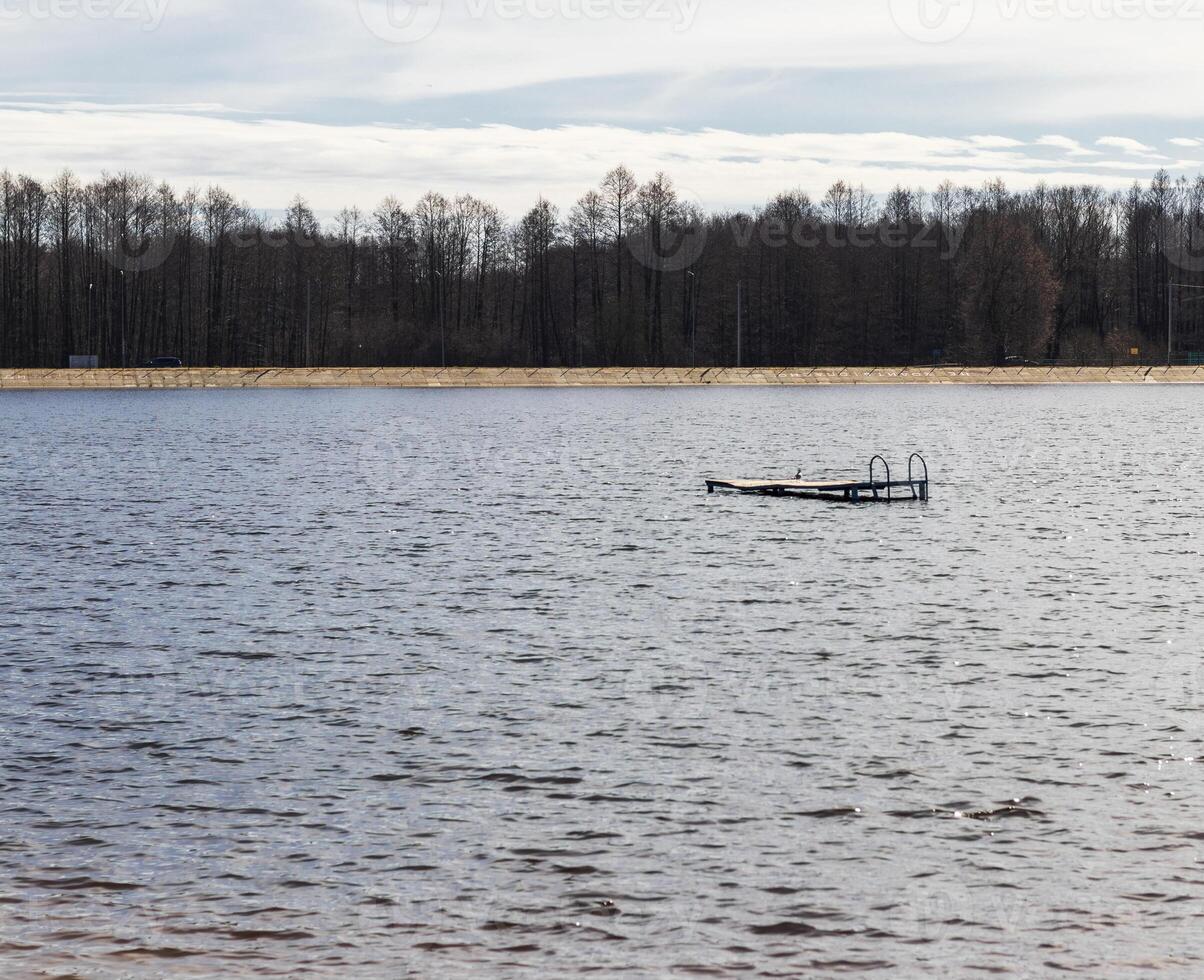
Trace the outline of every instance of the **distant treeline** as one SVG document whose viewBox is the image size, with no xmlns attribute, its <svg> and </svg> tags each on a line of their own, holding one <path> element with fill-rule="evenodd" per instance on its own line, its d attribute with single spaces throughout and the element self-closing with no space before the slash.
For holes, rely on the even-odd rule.
<svg viewBox="0 0 1204 980">
<path fill-rule="evenodd" d="M 346 209 L 325 229 L 300 197 L 280 220 L 269 220 L 218 187 L 181 192 L 136 175 L 109 176 L 85 186 L 68 172 L 49 183 L 0 172 L 0 366 L 64 366 L 71 354 L 99 354 L 101 366 L 134 365 L 163 354 L 200 366 L 438 365 L 537 366 L 915 364 L 937 361 L 987 365 L 1022 360 L 1098 363 L 1165 360 L 1169 306 L 1173 304 L 1177 360 L 1204 349 L 1204 292 L 1183 287 L 1204 284 L 1204 178 L 1172 180 L 1166 172 L 1121 194 L 1090 186 L 1048 187 L 1013 194 L 998 182 L 976 189 L 943 184 L 932 193 L 900 188 L 881 199 L 839 182 L 818 201 L 794 190 L 749 213 L 706 214 L 680 197 L 664 174 L 642 184 L 619 166 L 565 214 L 544 200 L 514 222 L 477 197 L 428 194 L 410 205 L 389 197 L 370 214 Z"/>
</svg>

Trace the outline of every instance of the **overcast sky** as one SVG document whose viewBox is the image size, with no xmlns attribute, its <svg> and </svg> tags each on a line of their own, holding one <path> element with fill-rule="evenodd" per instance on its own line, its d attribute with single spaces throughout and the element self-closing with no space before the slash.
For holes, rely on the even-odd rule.
<svg viewBox="0 0 1204 980">
<path fill-rule="evenodd" d="M 390 192 L 409 202 L 427 190 L 476 193 L 517 214 L 542 195 L 565 207 L 616 163 L 625 162 L 643 179 L 661 168 L 707 209 L 751 206 L 794 186 L 818 196 L 839 177 L 881 193 L 897 183 L 932 188 L 945 178 L 975 184 L 999 175 L 1015 188 L 1042 180 L 1124 186 L 1161 168 L 1194 176 L 1204 162 L 1204 0 L 322 0 L 0 0 L 0 167 L 48 178 L 67 164 L 83 177 L 129 168 L 183 185 L 219 182 L 257 208 L 278 209 L 298 192 L 325 213 L 348 204 L 369 208 Z"/>
</svg>

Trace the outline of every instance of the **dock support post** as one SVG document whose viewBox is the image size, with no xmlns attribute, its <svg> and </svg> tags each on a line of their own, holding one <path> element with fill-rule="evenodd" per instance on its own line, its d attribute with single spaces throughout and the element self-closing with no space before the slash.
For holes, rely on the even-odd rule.
<svg viewBox="0 0 1204 980">
<path fill-rule="evenodd" d="M 928 484 L 926 480 L 920 484 L 920 500 L 924 502 L 928 502 Z"/>
<path fill-rule="evenodd" d="M 850 500 L 854 503 L 858 503 L 860 499 L 860 493 L 857 488 L 853 488 L 850 492 Z"/>
<path fill-rule="evenodd" d="M 708 494 L 714 494 L 714 484 L 708 481 L 707 486 L 707 490 Z"/>
</svg>

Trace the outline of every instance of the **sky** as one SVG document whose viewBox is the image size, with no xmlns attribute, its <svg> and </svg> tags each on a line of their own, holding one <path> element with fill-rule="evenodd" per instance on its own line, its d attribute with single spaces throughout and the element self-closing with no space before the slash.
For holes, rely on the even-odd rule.
<svg viewBox="0 0 1204 980">
<path fill-rule="evenodd" d="M 0 0 L 0 168 L 48 179 L 67 166 L 84 178 L 129 169 L 184 187 L 220 184 L 257 209 L 276 210 L 300 193 L 322 214 L 350 205 L 369 210 L 388 194 L 410 203 L 428 190 L 477 194 L 516 216 L 542 196 L 566 208 L 616 164 L 625 163 L 643 180 L 665 170 L 685 196 L 710 211 L 758 206 L 780 191 L 799 188 L 817 198 L 838 178 L 882 194 L 898 184 L 932 189 L 944 180 L 978 185 L 997 176 L 1016 189 L 1044 180 L 1123 188 L 1162 169 L 1193 177 L 1204 168 L 1204 0 L 96 0 Z"/>
</svg>

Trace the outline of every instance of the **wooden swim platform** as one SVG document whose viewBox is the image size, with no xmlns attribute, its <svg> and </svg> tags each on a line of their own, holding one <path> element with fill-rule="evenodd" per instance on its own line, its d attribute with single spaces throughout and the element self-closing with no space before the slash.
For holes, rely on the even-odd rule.
<svg viewBox="0 0 1204 980">
<path fill-rule="evenodd" d="M 806 496 L 836 499 L 857 503 L 863 501 L 893 502 L 897 500 L 914 500 L 927 501 L 929 497 L 929 481 L 927 463 L 919 453 L 913 453 L 908 462 L 908 479 L 892 481 L 889 463 L 881 456 L 875 456 L 870 462 L 868 480 L 804 480 L 706 479 L 708 494 L 714 493 L 716 489 L 771 496 Z M 878 462 L 886 473 L 884 478 L 876 471 Z M 895 495 L 896 490 L 907 490 L 910 496 Z"/>
</svg>

